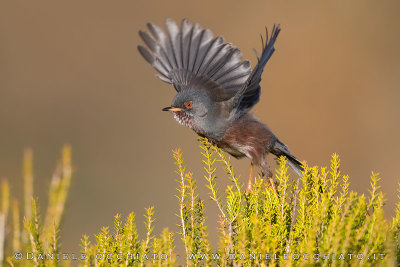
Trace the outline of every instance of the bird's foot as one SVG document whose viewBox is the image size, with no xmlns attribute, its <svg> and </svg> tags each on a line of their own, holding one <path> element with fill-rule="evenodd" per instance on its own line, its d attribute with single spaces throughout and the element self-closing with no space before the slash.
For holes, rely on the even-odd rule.
<svg viewBox="0 0 400 267">
<path fill-rule="evenodd" d="M 251 180 L 249 180 L 246 190 L 246 194 L 249 194 L 252 190 L 252 185 Z"/>
</svg>

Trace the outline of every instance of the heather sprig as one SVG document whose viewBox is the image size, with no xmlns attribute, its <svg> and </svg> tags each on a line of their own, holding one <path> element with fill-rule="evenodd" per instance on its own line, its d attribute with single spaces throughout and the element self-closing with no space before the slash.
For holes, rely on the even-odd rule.
<svg viewBox="0 0 400 267">
<path fill-rule="evenodd" d="M 369 194 L 365 196 L 350 189 L 350 176 L 341 173 L 341 163 L 338 155 L 333 153 L 329 167 L 310 166 L 304 161 L 303 177 L 291 176 L 285 156 L 278 158 L 278 166 L 273 177 L 277 193 L 273 189 L 268 179 L 256 175 L 251 192 L 242 191 L 243 185 L 234 170 L 229 156 L 206 139 L 202 138 L 200 144 L 204 173 L 195 175 L 186 169 L 182 154 L 179 149 L 173 151 L 177 176 L 178 232 L 174 233 L 165 227 L 159 235 L 155 235 L 154 222 L 156 216 L 154 207 L 147 208 L 144 216 L 145 232 L 142 236 L 137 231 L 135 214 L 131 213 L 125 218 L 118 214 L 114 218 L 114 227 L 105 227 L 92 239 L 84 234 L 81 243 L 81 251 L 86 257 L 78 262 L 83 266 L 176 266 L 181 263 L 187 266 L 297 266 L 313 265 L 324 266 L 362 265 L 367 266 L 393 266 L 400 262 L 400 193 L 394 216 L 390 221 L 385 218 L 383 208 L 386 199 L 380 188 L 380 175 L 372 171 Z M 0 213 L 0 258 L 12 266 L 60 266 L 66 262 L 36 256 L 33 261 L 17 260 L 11 257 L 13 251 L 32 251 L 35 255 L 58 254 L 61 250 L 59 242 L 59 229 L 72 175 L 70 148 L 63 148 L 61 161 L 51 181 L 49 191 L 49 203 L 42 221 L 33 189 L 33 152 L 27 149 L 24 156 L 24 208 L 21 214 L 19 202 L 11 197 L 8 181 L 1 182 Z M 206 222 L 206 205 L 216 205 L 219 213 L 213 217 L 208 216 L 208 221 L 215 220 L 219 236 L 210 239 Z M 197 186 L 206 186 L 208 192 L 207 199 L 200 199 Z M 176 251 L 177 242 L 181 242 L 185 253 L 178 258 Z M 224 178 L 230 182 L 223 191 L 219 183 Z M 223 168 L 225 175 L 219 175 L 218 168 Z M 217 240 L 217 245 L 210 244 Z M 9 221 L 12 225 L 7 227 Z"/>
</svg>

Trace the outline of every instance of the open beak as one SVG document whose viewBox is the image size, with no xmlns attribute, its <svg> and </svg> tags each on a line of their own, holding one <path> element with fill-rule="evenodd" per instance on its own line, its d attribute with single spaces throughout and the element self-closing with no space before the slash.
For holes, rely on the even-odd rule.
<svg viewBox="0 0 400 267">
<path fill-rule="evenodd" d="M 184 110 L 181 108 L 175 107 L 169 106 L 171 107 L 166 107 L 161 110 L 164 111 L 170 111 L 175 112 Z"/>
</svg>

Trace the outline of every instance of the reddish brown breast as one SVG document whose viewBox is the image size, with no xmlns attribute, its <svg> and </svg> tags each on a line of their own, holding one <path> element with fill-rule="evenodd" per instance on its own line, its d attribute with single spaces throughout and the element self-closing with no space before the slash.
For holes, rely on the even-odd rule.
<svg viewBox="0 0 400 267">
<path fill-rule="evenodd" d="M 225 150 L 227 152 L 236 157 L 240 157 L 245 156 L 251 159 L 254 164 L 259 165 L 264 159 L 266 154 L 270 149 L 276 140 L 276 138 L 268 128 L 250 114 L 246 114 L 231 125 L 227 130 L 223 139 L 216 142 L 218 146 Z"/>
</svg>

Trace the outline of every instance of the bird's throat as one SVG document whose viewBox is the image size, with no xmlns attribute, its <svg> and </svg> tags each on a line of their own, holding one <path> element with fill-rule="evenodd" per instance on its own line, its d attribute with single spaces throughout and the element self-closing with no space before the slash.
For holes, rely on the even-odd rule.
<svg viewBox="0 0 400 267">
<path fill-rule="evenodd" d="M 193 117 L 187 114 L 186 112 L 182 111 L 175 111 L 173 112 L 175 120 L 182 125 L 185 126 L 190 127 L 188 128 L 193 128 Z"/>
</svg>

